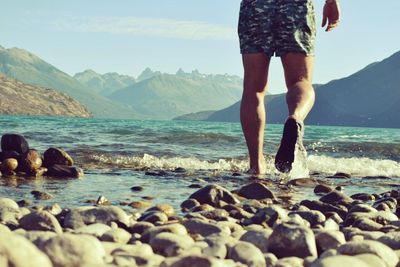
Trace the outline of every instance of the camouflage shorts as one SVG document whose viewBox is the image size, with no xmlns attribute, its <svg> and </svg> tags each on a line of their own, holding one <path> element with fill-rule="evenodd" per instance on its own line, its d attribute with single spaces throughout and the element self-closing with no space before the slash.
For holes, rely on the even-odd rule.
<svg viewBox="0 0 400 267">
<path fill-rule="evenodd" d="M 307 55 L 314 55 L 316 30 L 314 9 L 312 0 L 242 0 L 240 9 L 240 13 L 238 29 L 241 53 L 244 54 L 263 52 L 270 56 L 276 54 L 276 56 L 282 56 L 290 52 L 303 53 Z"/>
</svg>

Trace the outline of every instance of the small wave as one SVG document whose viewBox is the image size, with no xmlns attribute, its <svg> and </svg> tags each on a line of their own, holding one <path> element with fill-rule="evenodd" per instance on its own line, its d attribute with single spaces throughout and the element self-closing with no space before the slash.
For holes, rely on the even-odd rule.
<svg viewBox="0 0 400 267">
<path fill-rule="evenodd" d="M 207 161 L 198 159 L 194 157 L 158 157 L 147 154 L 139 156 L 113 155 L 98 154 L 89 156 L 91 160 L 97 162 L 98 167 L 106 165 L 115 167 L 139 169 L 144 168 L 170 170 L 180 167 L 190 170 L 208 170 L 238 172 L 245 172 L 249 167 L 247 159 L 220 159 L 216 161 Z M 311 155 L 307 157 L 307 164 L 297 163 L 294 167 L 294 172 L 290 178 L 298 178 L 303 177 L 307 173 L 304 166 L 308 166 L 308 171 L 331 175 L 340 172 L 351 173 L 354 177 L 375 176 L 386 176 L 396 178 L 400 177 L 400 163 L 390 160 L 377 160 L 373 159 L 356 157 L 352 158 L 336 158 L 325 156 L 319 156 Z M 273 157 L 268 157 L 267 162 L 267 173 L 273 175 L 277 174 L 274 164 Z"/>
</svg>

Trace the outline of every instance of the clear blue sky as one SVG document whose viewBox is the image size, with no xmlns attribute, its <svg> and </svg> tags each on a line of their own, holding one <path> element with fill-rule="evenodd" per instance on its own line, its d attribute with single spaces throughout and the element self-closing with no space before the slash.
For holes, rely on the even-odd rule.
<svg viewBox="0 0 400 267">
<path fill-rule="evenodd" d="M 187 71 L 195 69 L 205 73 L 224 73 L 242 75 L 242 69 L 236 32 L 240 0 L 74 0 L 37 0 L 0 0 L 0 45 L 7 47 L 19 47 L 29 50 L 64 71 L 72 75 L 89 68 L 101 73 L 114 71 L 124 74 L 136 76 L 146 67 L 165 72 L 173 73 L 180 67 Z M 384 59 L 400 49 L 399 18 L 400 0 L 373 1 L 359 0 L 341 0 L 343 13 L 342 24 L 334 32 L 326 33 L 319 28 L 315 75 L 315 83 L 322 83 L 349 75 L 372 62 Z M 270 84 L 270 92 L 275 93 L 284 92 L 284 84 L 279 59 L 275 59 L 271 65 Z M 319 24 L 321 19 L 323 0 L 314 0 Z"/>
</svg>

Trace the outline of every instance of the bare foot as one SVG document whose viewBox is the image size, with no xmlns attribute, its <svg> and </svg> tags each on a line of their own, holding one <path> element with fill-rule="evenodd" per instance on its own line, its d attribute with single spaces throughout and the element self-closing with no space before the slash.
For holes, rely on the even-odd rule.
<svg viewBox="0 0 400 267">
<path fill-rule="evenodd" d="M 251 166 L 249 170 L 246 172 L 247 174 L 256 175 L 265 175 L 266 173 L 266 164 L 265 159 L 263 156 L 262 159 L 255 165 L 257 166 Z"/>
</svg>

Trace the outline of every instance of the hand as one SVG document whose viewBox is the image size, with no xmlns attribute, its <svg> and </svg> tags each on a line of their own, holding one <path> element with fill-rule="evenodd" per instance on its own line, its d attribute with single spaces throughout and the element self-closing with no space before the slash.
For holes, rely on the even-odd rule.
<svg viewBox="0 0 400 267">
<path fill-rule="evenodd" d="M 323 11 L 323 15 L 322 26 L 323 27 L 327 26 L 325 31 L 328 32 L 332 30 L 336 27 L 337 27 L 340 21 L 340 17 L 341 13 L 339 4 L 338 0 L 327 0 L 324 7 Z"/>
</svg>

